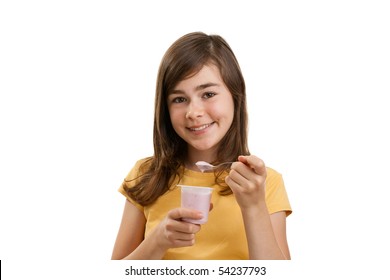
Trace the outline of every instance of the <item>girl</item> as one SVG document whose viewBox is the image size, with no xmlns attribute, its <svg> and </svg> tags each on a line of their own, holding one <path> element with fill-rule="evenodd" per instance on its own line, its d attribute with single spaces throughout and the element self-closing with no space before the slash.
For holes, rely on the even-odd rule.
<svg viewBox="0 0 390 280">
<path fill-rule="evenodd" d="M 177 40 L 167 51 L 160 64 L 156 88 L 154 127 L 154 156 L 138 161 L 125 179 L 119 190 L 126 198 L 122 220 L 113 251 L 112 259 L 291 259 L 286 236 L 286 217 L 292 212 L 281 175 L 272 169 L 265 166 L 263 161 L 250 153 L 247 144 L 247 117 L 245 83 L 238 63 L 233 52 L 225 40 L 219 36 L 196 32 L 185 35 Z M 180 208 L 180 188 L 178 184 L 214 187 L 208 223 L 201 225 L 182 221 L 183 218 L 202 219 L 202 214 L 194 209 Z M 198 161 L 205 161 L 216 164 L 228 161 L 235 161 L 228 170 L 221 168 L 215 171 L 203 173 L 198 170 L 194 163 Z"/>
</svg>

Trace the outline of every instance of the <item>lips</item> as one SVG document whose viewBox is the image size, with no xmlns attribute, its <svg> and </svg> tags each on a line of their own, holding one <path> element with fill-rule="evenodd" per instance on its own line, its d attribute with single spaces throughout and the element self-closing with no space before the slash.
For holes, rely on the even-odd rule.
<svg viewBox="0 0 390 280">
<path fill-rule="evenodd" d="M 201 131 L 209 127 L 213 124 L 215 123 L 213 122 L 211 123 L 198 126 L 194 126 L 187 128 L 191 131 Z"/>
</svg>

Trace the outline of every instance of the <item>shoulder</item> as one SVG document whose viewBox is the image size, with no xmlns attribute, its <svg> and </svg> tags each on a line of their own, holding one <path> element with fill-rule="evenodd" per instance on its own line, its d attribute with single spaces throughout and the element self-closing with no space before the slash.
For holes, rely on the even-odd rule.
<svg viewBox="0 0 390 280">
<path fill-rule="evenodd" d="M 143 211 L 143 206 L 138 203 L 129 195 L 128 191 L 140 183 L 141 179 L 150 167 L 152 162 L 152 157 L 148 157 L 136 161 L 135 163 L 123 181 L 118 191 L 127 198 L 127 200 L 131 202 L 133 204 L 141 211 Z"/>
<path fill-rule="evenodd" d="M 270 214 L 281 211 L 286 211 L 287 216 L 291 214 L 292 210 L 288 197 L 283 178 L 281 173 L 271 168 L 267 167 L 266 190 L 266 200 L 268 209 Z"/>
<path fill-rule="evenodd" d="M 266 184 L 266 193 L 267 195 L 271 195 L 282 192 L 282 193 L 285 192 L 285 188 L 283 179 L 282 174 L 277 171 L 273 168 L 267 167 L 267 171 Z"/>
<path fill-rule="evenodd" d="M 137 160 L 134 167 L 139 168 L 149 168 L 153 161 L 153 157 L 147 157 Z"/>
<path fill-rule="evenodd" d="M 276 183 L 282 181 L 283 181 L 282 174 L 277 171 L 274 169 L 270 167 L 266 167 L 267 172 L 266 183 Z"/>
<path fill-rule="evenodd" d="M 132 168 L 127 175 L 125 179 L 126 180 L 133 180 L 138 177 L 143 175 L 150 167 L 152 163 L 153 158 L 151 157 L 145 157 L 147 158 L 143 158 L 136 161 Z"/>
</svg>

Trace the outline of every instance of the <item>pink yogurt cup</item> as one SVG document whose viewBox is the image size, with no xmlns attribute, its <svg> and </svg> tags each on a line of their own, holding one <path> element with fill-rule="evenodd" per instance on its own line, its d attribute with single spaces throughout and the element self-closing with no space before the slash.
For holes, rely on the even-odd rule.
<svg viewBox="0 0 390 280">
<path fill-rule="evenodd" d="M 210 210 L 211 195 L 214 188 L 194 186 L 179 185 L 181 188 L 181 207 L 185 208 L 194 209 L 202 212 L 204 218 L 200 219 L 182 219 L 185 221 L 190 222 L 196 224 L 205 224 L 208 220 L 209 208 Z"/>
</svg>

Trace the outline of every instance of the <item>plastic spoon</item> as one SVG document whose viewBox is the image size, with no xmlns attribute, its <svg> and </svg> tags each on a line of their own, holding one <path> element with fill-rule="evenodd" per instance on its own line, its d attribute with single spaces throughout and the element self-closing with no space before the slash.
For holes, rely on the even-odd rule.
<svg viewBox="0 0 390 280">
<path fill-rule="evenodd" d="M 199 161 L 195 163 L 195 164 L 201 172 L 210 171 L 215 169 L 223 165 L 230 164 L 234 163 L 232 162 L 226 162 L 219 164 L 215 166 L 207 162 L 203 161 Z"/>
</svg>

